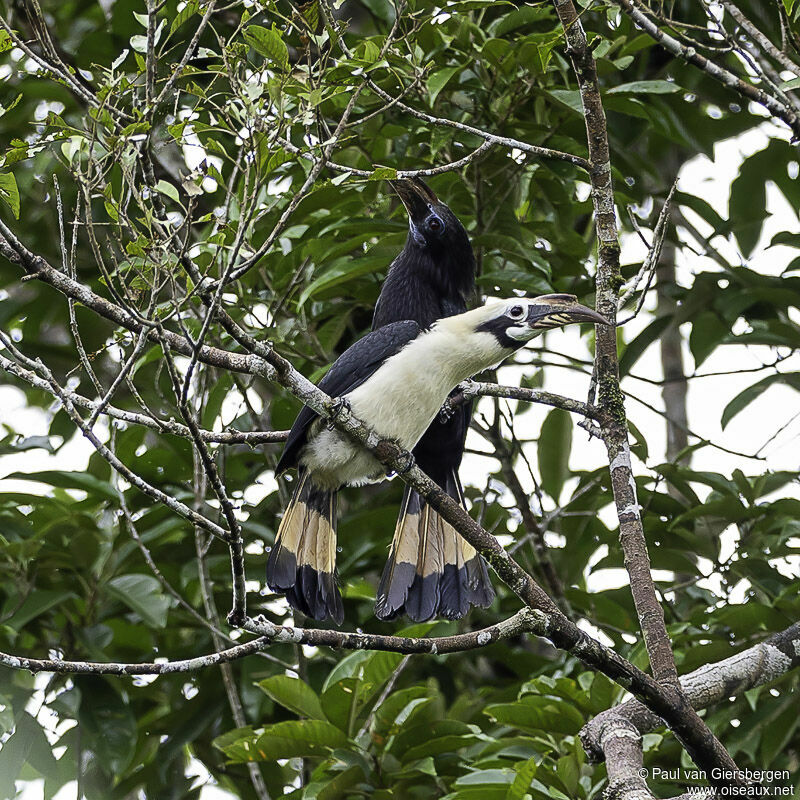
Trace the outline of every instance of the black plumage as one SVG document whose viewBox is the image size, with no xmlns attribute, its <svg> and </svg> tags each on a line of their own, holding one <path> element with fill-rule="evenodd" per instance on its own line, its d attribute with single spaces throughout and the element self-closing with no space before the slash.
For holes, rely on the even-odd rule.
<svg viewBox="0 0 800 800">
<path fill-rule="evenodd" d="M 484 560 L 413 490 L 406 486 L 391 552 L 378 587 L 376 613 L 380 618 L 389 619 L 405 614 L 415 621 L 423 621 L 437 615 L 453 619 L 462 618 L 472 604 L 485 607 L 493 601 L 494 595 Z M 372 330 L 403 320 L 413 320 L 424 330 L 441 318 L 463 313 L 474 291 L 476 263 L 467 232 L 448 206 L 440 201 L 422 180 L 393 181 L 393 187 L 400 197 L 408 213 L 409 231 L 404 249 L 392 263 L 375 308 Z M 463 493 L 458 474 L 472 411 L 472 403 L 462 405 L 449 419 L 436 419 L 413 451 L 417 464 L 452 497 L 463 505 Z M 401 558 L 401 548 L 406 559 L 410 550 L 417 550 L 414 563 Z"/>
<path fill-rule="evenodd" d="M 464 313 L 474 291 L 476 263 L 467 232 L 453 213 L 420 179 L 392 182 L 408 213 L 410 230 L 403 250 L 392 263 L 375 307 L 372 326 L 373 330 L 400 320 L 414 320 L 423 328 L 428 328 L 439 318 Z"/>
</svg>

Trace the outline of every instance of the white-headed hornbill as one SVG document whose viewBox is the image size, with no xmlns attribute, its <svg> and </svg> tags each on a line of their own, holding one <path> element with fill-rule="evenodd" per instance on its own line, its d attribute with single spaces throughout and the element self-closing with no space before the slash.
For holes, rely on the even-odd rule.
<svg viewBox="0 0 800 800">
<path fill-rule="evenodd" d="M 404 614 L 417 622 L 437 616 L 453 619 L 464 617 L 471 605 L 488 607 L 495 596 L 483 558 L 411 488 L 406 485 L 392 543 L 392 553 L 379 582 L 375 615 L 384 620 Z M 467 232 L 451 210 L 419 178 L 391 183 L 405 206 L 409 221 L 409 232 L 404 249 L 393 262 L 383 286 L 374 312 L 373 329 L 401 320 L 411 319 L 425 330 L 438 319 L 465 312 L 474 289 L 476 263 Z M 414 455 L 419 466 L 457 502 L 464 503 L 459 471 L 472 412 L 472 402 L 460 406 L 449 418 L 436 417 L 415 448 Z"/>
<path fill-rule="evenodd" d="M 348 405 L 354 414 L 383 438 L 391 439 L 407 450 L 413 448 L 438 413 L 451 391 L 464 380 L 502 361 L 544 330 L 576 322 L 606 323 L 604 318 L 569 295 L 550 295 L 532 299 L 513 299 L 494 302 L 468 312 L 441 319 L 427 330 L 411 320 L 390 323 L 364 336 L 341 355 L 319 383 L 319 388 Z M 330 617 L 341 624 L 344 614 L 336 576 L 336 498 L 339 488 L 381 481 L 387 476 L 381 463 L 346 434 L 330 426 L 307 406 L 303 408 L 294 422 L 275 472 L 298 467 L 296 489 L 283 517 L 267 564 L 267 583 L 272 591 L 284 593 L 292 607 L 318 620 Z M 399 542 L 392 550 L 388 573 L 411 568 L 421 574 L 424 588 L 427 575 L 442 573 L 443 562 L 459 564 L 458 552 L 426 550 L 426 560 L 418 564 Z"/>
</svg>

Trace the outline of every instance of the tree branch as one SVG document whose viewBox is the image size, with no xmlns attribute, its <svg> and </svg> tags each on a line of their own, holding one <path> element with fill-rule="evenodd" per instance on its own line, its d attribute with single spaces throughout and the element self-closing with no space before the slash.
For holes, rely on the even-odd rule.
<svg viewBox="0 0 800 800">
<path fill-rule="evenodd" d="M 292 627 L 275 625 L 263 617 L 244 620 L 243 629 L 258 634 L 258 639 L 214 653 L 183 660 L 143 663 L 110 663 L 26 658 L 0 652 L 0 665 L 13 669 L 67 674 L 155 675 L 190 672 L 243 658 L 275 644 L 304 644 L 342 649 L 362 650 L 366 649 L 407 654 L 426 653 L 430 654 L 458 652 L 484 647 L 502 639 L 511 638 L 533 630 L 539 625 L 530 609 L 522 609 L 510 618 L 489 627 L 468 633 L 442 637 L 416 638 L 344 632 L 334 630 Z"/>
<path fill-rule="evenodd" d="M 695 710 L 704 709 L 754 687 L 768 683 L 800 666 L 800 622 L 743 651 L 719 662 L 705 665 L 680 679 L 684 694 Z M 652 798 L 646 783 L 642 754 L 642 736 L 661 727 L 659 719 L 638 701 L 632 700 L 603 712 L 585 725 L 580 734 L 584 748 L 594 761 L 606 761 L 609 781 L 609 792 L 617 800 L 643 800 Z"/>
<path fill-rule="evenodd" d="M 783 121 L 793 132 L 796 138 L 800 138 L 800 116 L 787 106 L 769 93 L 743 80 L 717 63 L 698 53 L 695 48 L 684 44 L 663 31 L 636 6 L 636 0 L 615 0 L 622 10 L 643 30 L 673 55 L 697 67 L 714 79 L 731 89 L 747 100 L 759 103 L 767 108 L 772 116 Z"/>
<path fill-rule="evenodd" d="M 596 282 L 596 309 L 613 324 L 596 326 L 595 378 L 598 386 L 599 404 L 605 415 L 601 423 L 602 435 L 608 454 L 612 486 L 620 527 L 620 539 L 630 580 L 631 590 L 654 677 L 672 698 L 674 714 L 683 726 L 691 731 L 691 740 L 682 742 L 697 765 L 711 774 L 714 767 L 736 772 L 737 768 L 729 754 L 683 697 L 662 610 L 655 591 L 631 463 L 626 413 L 620 386 L 615 322 L 620 288 L 622 284 L 619 261 L 620 250 L 615 210 L 607 126 L 594 59 L 579 17 L 572 0 L 554 0 L 555 8 L 565 32 L 568 53 L 578 82 L 585 121 L 589 153 L 591 190 L 599 248 Z M 735 782 L 746 785 L 742 779 Z"/>
</svg>

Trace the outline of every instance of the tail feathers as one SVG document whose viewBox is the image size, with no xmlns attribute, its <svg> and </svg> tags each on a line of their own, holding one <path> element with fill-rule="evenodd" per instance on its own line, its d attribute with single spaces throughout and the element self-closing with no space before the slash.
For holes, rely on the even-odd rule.
<svg viewBox="0 0 800 800">
<path fill-rule="evenodd" d="M 337 585 L 336 562 L 336 493 L 315 486 L 305 471 L 301 471 L 296 489 L 282 520 L 267 565 L 267 584 L 272 591 L 283 593 L 293 608 L 317 620 L 323 620 L 330 617 L 338 624 L 342 623 L 344 616 L 342 600 Z"/>
<path fill-rule="evenodd" d="M 484 561 L 472 547 L 415 492 L 407 487 L 394 535 L 390 556 L 379 583 L 375 614 L 382 619 L 392 619 L 404 614 L 414 621 L 425 621 L 437 615 L 453 620 L 463 617 L 472 605 L 485 607 L 491 604 L 494 594 Z M 453 472 L 443 484 L 449 495 L 463 504 L 463 497 L 457 475 Z"/>
<path fill-rule="evenodd" d="M 440 530 L 441 518 L 426 504 L 421 507 L 418 515 L 417 538 L 417 552 L 414 576 L 406 601 L 406 613 L 413 621 L 425 621 L 436 615 L 439 595 L 439 584 L 444 570 L 443 549 L 443 538 Z"/>
<path fill-rule="evenodd" d="M 420 528 L 422 521 L 422 510 L 419 496 L 406 487 L 392 543 L 390 556 L 384 568 L 378 587 L 375 611 L 377 618 L 386 620 L 393 619 L 406 612 L 407 602 L 413 586 L 416 599 L 416 603 L 408 602 L 409 607 L 415 605 L 417 610 L 422 610 L 421 596 L 425 587 L 423 576 L 417 573 L 420 555 L 425 556 L 421 549 L 425 534 Z M 428 602 L 424 605 L 435 606 L 435 592 L 430 591 L 430 579 L 429 581 Z"/>
</svg>

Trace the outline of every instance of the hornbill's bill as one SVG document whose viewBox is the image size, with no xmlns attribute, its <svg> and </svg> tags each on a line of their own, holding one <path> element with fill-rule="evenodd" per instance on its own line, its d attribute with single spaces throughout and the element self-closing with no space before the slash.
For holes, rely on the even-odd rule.
<svg viewBox="0 0 800 800">
<path fill-rule="evenodd" d="M 417 622 L 436 616 L 457 619 L 467 613 L 471 604 L 485 607 L 491 604 L 494 594 L 484 561 L 479 554 L 410 487 L 406 485 L 392 543 L 391 553 L 377 590 L 376 616 L 388 620 L 404 613 Z M 465 312 L 474 288 L 476 263 L 467 232 L 452 212 L 422 180 L 393 181 L 393 187 L 402 200 L 409 218 L 409 232 L 404 249 L 392 264 L 376 305 L 372 329 L 400 320 L 412 319 L 424 330 L 440 318 Z M 414 450 L 415 458 L 420 467 L 455 500 L 463 505 L 463 493 L 458 474 L 472 412 L 472 402 L 460 406 L 449 418 L 436 417 Z"/>
<path fill-rule="evenodd" d="M 353 413 L 383 438 L 394 439 L 403 449 L 413 448 L 440 410 L 449 393 L 462 381 L 504 359 L 544 330 L 576 322 L 607 323 L 604 318 L 569 295 L 549 295 L 530 300 L 518 298 L 490 303 L 474 310 L 441 319 L 429 331 L 410 320 L 391 323 L 366 335 L 341 355 L 318 385 L 322 390 L 348 404 Z M 356 486 L 385 479 L 383 465 L 346 434 L 332 427 L 306 406 L 294 421 L 276 471 L 299 468 L 295 491 L 282 520 L 267 564 L 267 583 L 272 591 L 284 593 L 292 607 L 316 619 L 332 618 L 339 624 L 343 619 L 343 606 L 336 579 L 336 495 L 342 485 Z M 406 540 L 394 547 L 388 572 L 420 572 L 423 586 L 428 575 L 441 573 L 443 563 L 461 564 L 458 541 L 446 542 L 442 550 L 426 549 L 426 561 L 417 562 L 417 542 L 411 542 L 412 553 L 407 552 Z"/>
</svg>

